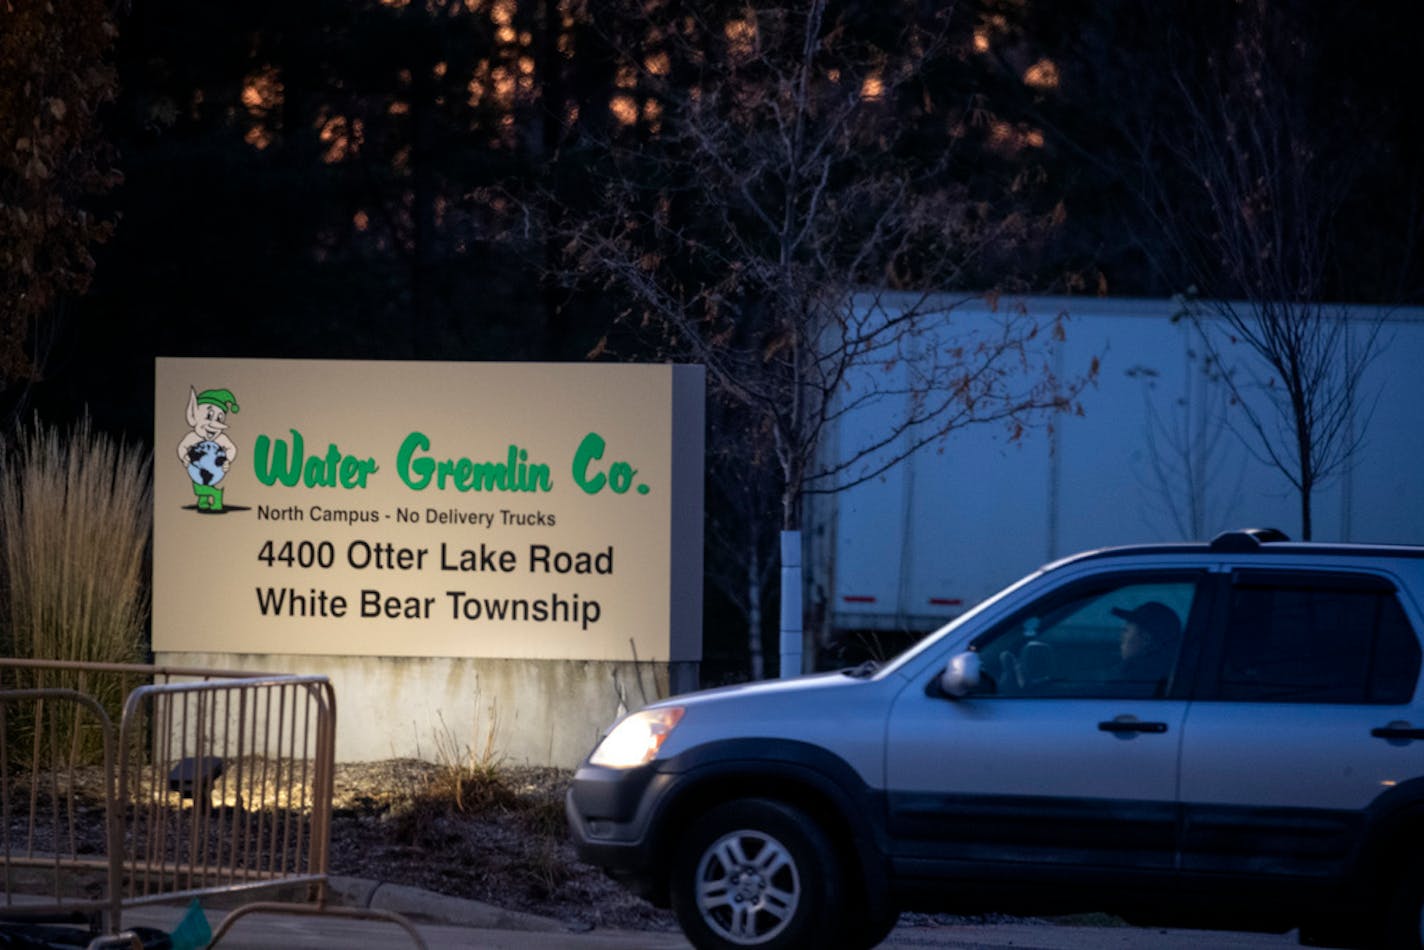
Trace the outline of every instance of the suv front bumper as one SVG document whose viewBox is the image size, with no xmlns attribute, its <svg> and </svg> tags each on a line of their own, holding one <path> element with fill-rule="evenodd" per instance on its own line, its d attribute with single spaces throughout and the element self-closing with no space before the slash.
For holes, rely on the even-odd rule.
<svg viewBox="0 0 1424 950">
<path fill-rule="evenodd" d="M 657 904 L 666 904 L 666 876 L 659 844 L 652 834 L 656 810 L 677 778 L 675 774 L 659 772 L 648 766 L 631 769 L 611 769 L 585 764 L 578 769 L 566 797 L 565 808 L 569 827 L 580 859 L 603 869 L 639 895 Z"/>
</svg>

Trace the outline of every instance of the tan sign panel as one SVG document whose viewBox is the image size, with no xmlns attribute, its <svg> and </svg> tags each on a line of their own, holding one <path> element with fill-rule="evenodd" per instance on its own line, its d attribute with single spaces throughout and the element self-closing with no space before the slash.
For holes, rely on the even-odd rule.
<svg viewBox="0 0 1424 950">
<path fill-rule="evenodd" d="M 700 657 L 704 373 L 700 367 L 663 365 L 435 363 L 164 358 L 156 364 L 155 460 L 154 647 L 156 651 L 469 657 L 691 660 Z"/>
</svg>

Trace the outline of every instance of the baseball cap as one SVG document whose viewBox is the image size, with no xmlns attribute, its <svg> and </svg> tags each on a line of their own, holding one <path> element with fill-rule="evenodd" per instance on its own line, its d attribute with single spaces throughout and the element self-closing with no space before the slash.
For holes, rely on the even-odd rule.
<svg viewBox="0 0 1424 950">
<path fill-rule="evenodd" d="M 1137 626 L 1155 637 L 1179 637 L 1181 632 L 1181 622 L 1175 611 L 1159 601 L 1148 601 L 1135 608 L 1129 609 L 1118 607 L 1111 608 L 1112 614 Z"/>
</svg>

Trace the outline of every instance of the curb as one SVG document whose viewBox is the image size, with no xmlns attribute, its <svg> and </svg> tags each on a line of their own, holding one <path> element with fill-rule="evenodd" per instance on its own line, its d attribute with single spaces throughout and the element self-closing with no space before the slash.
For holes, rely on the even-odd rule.
<svg viewBox="0 0 1424 950">
<path fill-rule="evenodd" d="M 572 928 L 556 919 L 510 910 L 473 899 L 451 897 L 410 886 L 359 878 L 332 876 L 328 878 L 328 892 L 332 903 L 344 906 L 396 912 L 411 919 L 450 925 L 486 929 L 538 932 L 570 932 Z"/>
</svg>

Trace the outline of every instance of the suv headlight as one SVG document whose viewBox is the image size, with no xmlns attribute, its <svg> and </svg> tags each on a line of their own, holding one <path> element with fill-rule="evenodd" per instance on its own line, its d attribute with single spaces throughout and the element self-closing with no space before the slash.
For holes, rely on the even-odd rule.
<svg viewBox="0 0 1424 950">
<path fill-rule="evenodd" d="M 643 710 L 629 715 L 620 721 L 595 749 L 590 757 L 590 764 L 617 769 L 627 769 L 644 765 L 654 758 L 685 712 L 682 706 L 669 706 Z"/>
</svg>

